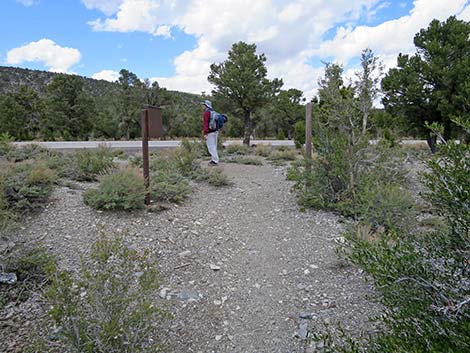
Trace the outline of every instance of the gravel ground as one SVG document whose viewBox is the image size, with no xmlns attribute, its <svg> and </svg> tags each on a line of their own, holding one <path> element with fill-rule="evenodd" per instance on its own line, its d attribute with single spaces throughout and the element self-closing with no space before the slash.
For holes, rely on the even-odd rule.
<svg viewBox="0 0 470 353">
<path fill-rule="evenodd" d="M 175 317 L 164 324 L 160 339 L 166 352 L 315 352 L 314 348 L 305 340 L 306 330 L 323 324 L 340 322 L 344 329 L 354 334 L 374 329 L 366 317 L 379 313 L 378 306 L 367 301 L 366 296 L 372 292 L 364 283 L 359 270 L 345 264 L 336 256 L 335 249 L 343 228 L 340 218 L 330 213 L 308 210 L 301 213 L 285 177 L 286 167 L 227 164 L 220 166 L 233 182 L 232 186 L 219 188 L 197 183 L 191 198 L 181 205 L 162 212 L 98 212 L 84 205 L 82 199 L 83 190 L 91 185 L 81 184 L 78 188 L 58 187 L 45 211 L 28 221 L 24 229 L 25 235 L 38 240 L 58 256 L 62 268 L 78 269 L 81 254 L 86 256 L 90 245 L 99 235 L 100 230 L 122 233 L 138 249 L 149 249 L 158 259 L 161 282 L 160 292 L 156 296 L 156 302 L 172 312 Z M 34 295 L 31 300 L 16 308 L 9 308 L 22 326 L 27 314 L 22 308 L 36 304 L 37 317 L 43 316 L 46 305 Z M 6 352 L 21 351 L 11 341 L 16 334 L 8 326 L 4 333 L 13 333 L 6 337 Z"/>
</svg>

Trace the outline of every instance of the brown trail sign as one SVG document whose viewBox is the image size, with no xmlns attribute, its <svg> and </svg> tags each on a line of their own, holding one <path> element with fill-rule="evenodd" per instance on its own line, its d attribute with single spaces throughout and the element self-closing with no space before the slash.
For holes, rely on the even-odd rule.
<svg viewBox="0 0 470 353">
<path fill-rule="evenodd" d="M 154 106 L 149 105 L 145 105 L 142 111 L 142 142 L 143 164 L 143 172 L 146 191 L 145 198 L 145 203 L 146 205 L 150 204 L 150 193 L 149 186 L 150 188 L 149 169 L 149 151 L 148 142 L 150 138 L 163 138 L 163 129 L 162 108 Z"/>
</svg>

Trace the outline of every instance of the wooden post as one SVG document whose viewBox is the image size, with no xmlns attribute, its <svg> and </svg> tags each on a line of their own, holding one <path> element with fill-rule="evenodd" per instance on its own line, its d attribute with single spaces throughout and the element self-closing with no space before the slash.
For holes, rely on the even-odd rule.
<svg viewBox="0 0 470 353">
<path fill-rule="evenodd" d="M 310 101 L 306 106 L 306 130 L 305 143 L 306 157 L 309 163 L 310 163 L 312 156 L 312 104 Z"/>
<path fill-rule="evenodd" d="M 141 113 L 143 114 L 142 131 L 142 142 L 143 164 L 143 171 L 145 190 L 145 204 L 148 205 L 150 204 L 150 193 L 149 186 L 150 188 L 149 169 L 149 148 L 148 144 L 149 134 L 149 123 L 148 110 L 146 109 Z"/>
</svg>

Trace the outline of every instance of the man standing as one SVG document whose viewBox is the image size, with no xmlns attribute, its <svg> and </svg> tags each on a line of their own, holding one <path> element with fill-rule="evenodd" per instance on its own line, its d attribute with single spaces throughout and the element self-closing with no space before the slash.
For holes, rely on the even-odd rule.
<svg viewBox="0 0 470 353">
<path fill-rule="evenodd" d="M 205 101 L 201 103 L 203 110 L 203 128 L 204 136 L 208 150 L 211 156 L 211 160 L 208 164 L 213 166 L 218 165 L 219 159 L 217 150 L 218 130 L 212 130 L 209 128 L 209 124 L 211 116 L 211 113 L 213 110 L 211 102 L 209 100 L 205 100 Z"/>
</svg>

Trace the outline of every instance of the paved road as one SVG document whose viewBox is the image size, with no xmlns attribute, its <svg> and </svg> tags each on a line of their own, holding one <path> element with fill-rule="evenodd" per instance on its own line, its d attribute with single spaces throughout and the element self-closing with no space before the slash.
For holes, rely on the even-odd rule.
<svg viewBox="0 0 470 353">
<path fill-rule="evenodd" d="M 71 151 L 79 149 L 94 149 L 100 146 L 106 146 L 113 149 L 121 149 L 129 152 L 136 151 L 140 151 L 142 148 L 142 141 L 66 141 L 64 142 L 16 142 L 13 144 L 19 147 L 31 144 L 37 144 L 48 149 L 64 151 Z M 165 141 L 149 141 L 149 149 L 153 151 L 162 149 L 173 148 L 180 146 L 181 142 L 180 140 L 167 140 Z M 265 144 L 275 146 L 287 146 L 294 147 L 294 142 L 291 140 L 252 140 L 251 145 Z M 241 144 L 242 140 L 232 140 L 224 142 L 225 146 L 232 144 Z"/>
<path fill-rule="evenodd" d="M 36 142 L 14 142 L 14 145 L 19 147 L 31 144 L 37 144 L 48 149 L 64 151 L 71 151 L 79 149 L 95 149 L 101 146 L 106 146 L 113 149 L 121 149 L 128 152 L 136 152 L 141 150 L 142 146 L 142 141 L 85 141 L 45 142 Z M 180 146 L 182 140 L 167 140 L 165 141 L 149 141 L 149 147 L 150 151 L 154 151 L 163 149 L 174 148 Z M 294 147 L 295 145 L 293 140 L 251 140 L 251 145 L 260 145 L 283 146 Z M 426 144 L 426 141 L 422 140 L 404 140 L 400 143 L 408 145 L 415 145 Z M 224 147 L 233 144 L 241 144 L 242 140 L 231 140 L 223 143 Z M 370 143 L 375 144 L 378 140 L 371 140 Z"/>
</svg>

